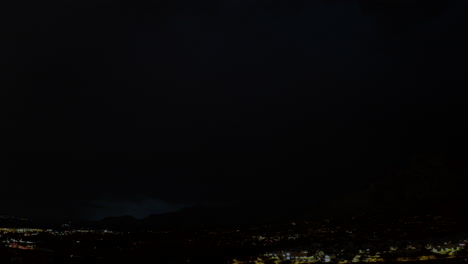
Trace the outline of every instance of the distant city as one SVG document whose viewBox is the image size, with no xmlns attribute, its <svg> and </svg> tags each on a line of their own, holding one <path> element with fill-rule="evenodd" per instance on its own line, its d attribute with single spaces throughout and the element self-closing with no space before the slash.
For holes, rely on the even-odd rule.
<svg viewBox="0 0 468 264">
<path fill-rule="evenodd" d="M 383 262 L 468 263 L 468 234 L 464 219 L 444 216 L 424 215 L 425 216 L 397 217 L 357 216 L 316 219 L 300 219 L 266 224 L 210 226 L 195 226 L 154 228 L 146 230 L 131 231 L 84 227 L 68 222 L 52 228 L 16 227 L 0 227 L 0 263 L 137 263 L 142 260 L 151 263 L 210 263 L 231 264 L 338 263 L 336 264 Z M 11 217 L 0 217 L 10 221 L 33 226 L 35 222 Z"/>
</svg>

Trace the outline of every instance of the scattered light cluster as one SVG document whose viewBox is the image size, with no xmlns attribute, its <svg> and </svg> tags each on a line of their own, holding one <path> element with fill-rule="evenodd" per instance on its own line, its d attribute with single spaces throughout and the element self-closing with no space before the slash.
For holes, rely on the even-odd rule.
<svg viewBox="0 0 468 264">
<path fill-rule="evenodd" d="M 25 228 L 0 228 L 0 232 L 5 233 L 33 233 L 44 232 L 44 230 L 43 229 Z"/>
<path fill-rule="evenodd" d="M 233 259 L 232 263 L 272 263 L 279 264 L 283 262 L 296 264 L 305 263 L 325 263 L 329 262 L 343 264 L 348 263 L 399 262 L 456 259 L 468 263 L 468 251 L 466 235 L 448 235 L 456 229 L 457 223 L 450 219 L 438 216 L 417 216 L 399 219 L 394 221 L 384 221 L 380 223 L 364 224 L 366 219 L 354 219 L 340 222 L 326 221 L 316 221 L 292 222 L 289 227 L 284 225 L 274 230 L 270 230 L 259 235 L 253 235 L 244 241 L 251 241 L 251 245 L 268 248 L 275 248 L 280 249 L 255 256 Z"/>
<path fill-rule="evenodd" d="M 322 263 L 333 262 L 341 264 L 350 263 L 359 263 L 364 262 L 369 263 L 390 261 L 384 258 L 382 253 L 380 252 L 371 253 L 369 249 L 359 250 L 357 254 L 351 259 L 344 259 L 339 257 L 339 254 L 325 254 L 324 251 L 318 250 L 312 254 L 308 250 L 299 251 L 266 253 L 260 257 L 258 257 L 254 260 L 248 260 L 249 263 L 254 262 L 258 264 L 264 263 L 268 260 L 278 264 L 284 261 L 291 261 L 295 264 L 308 263 L 315 263 L 320 262 Z M 420 261 L 433 260 L 443 258 L 456 258 L 458 252 L 466 249 L 467 239 L 452 244 L 451 241 L 442 242 L 442 244 L 437 246 L 427 245 L 425 248 L 440 256 L 432 255 L 424 255 L 416 256 L 398 257 L 392 260 L 397 262 Z M 393 252 L 406 253 L 413 250 L 418 250 L 414 245 L 409 245 L 404 249 L 400 249 L 395 246 L 390 246 L 388 252 L 384 251 L 383 253 Z M 245 262 L 235 259 L 232 262 L 232 264 L 240 264 Z"/>
</svg>

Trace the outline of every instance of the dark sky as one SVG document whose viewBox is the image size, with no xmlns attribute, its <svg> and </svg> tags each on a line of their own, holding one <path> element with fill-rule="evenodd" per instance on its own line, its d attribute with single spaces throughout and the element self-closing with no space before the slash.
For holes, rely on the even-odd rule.
<svg viewBox="0 0 468 264">
<path fill-rule="evenodd" d="M 332 203 L 338 211 L 350 204 L 380 206 L 393 201 L 418 201 L 422 203 L 465 199 L 467 156 L 465 93 L 467 67 L 466 14 L 468 3 L 462 0 L 432 1 L 373 0 L 334 1 L 158 0 L 136 0 L 60 1 L 14 1 L 2 10 L 4 40 L 1 45 L 2 88 L 5 140 L 0 198 L 1 213 L 41 218 L 96 218 L 127 214 L 139 217 L 202 204 L 275 203 L 308 204 Z"/>
</svg>

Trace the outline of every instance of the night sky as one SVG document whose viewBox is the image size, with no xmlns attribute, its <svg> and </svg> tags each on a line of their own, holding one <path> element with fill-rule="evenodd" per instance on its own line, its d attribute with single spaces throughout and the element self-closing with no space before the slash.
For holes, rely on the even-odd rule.
<svg viewBox="0 0 468 264">
<path fill-rule="evenodd" d="M 468 166 L 465 93 L 467 66 L 466 14 L 468 2 L 461 0 L 393 0 L 314 0 L 248 0 L 110 0 L 12 1 L 2 8 L 1 79 L 4 138 L 0 213 L 35 218 L 99 219 L 106 216 L 129 215 L 140 217 L 201 205 L 227 206 L 240 204 L 327 205 L 338 211 L 351 206 L 370 208 L 396 205 L 441 203 L 462 204 L 468 200 L 466 194 Z"/>
</svg>

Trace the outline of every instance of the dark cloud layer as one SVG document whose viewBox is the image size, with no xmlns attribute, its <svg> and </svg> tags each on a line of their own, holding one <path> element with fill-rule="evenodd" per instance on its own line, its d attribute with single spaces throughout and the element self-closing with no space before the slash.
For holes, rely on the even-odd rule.
<svg viewBox="0 0 468 264">
<path fill-rule="evenodd" d="M 453 187 L 463 173 L 466 156 L 460 154 L 466 145 L 464 123 L 465 116 L 463 88 L 466 84 L 466 41 L 463 33 L 467 21 L 464 15 L 467 5 L 464 1 L 312 1 L 212 1 L 96 1 L 32 3 L 10 7 L 17 11 L 6 15 L 12 26 L 4 33 L 11 37 L 2 46 L 2 78 L 7 89 L 6 95 L 8 143 L 5 152 L 4 189 L 0 194 L 5 212 L 36 217 L 97 217 L 115 214 L 129 214 L 137 216 L 175 210 L 188 205 L 207 203 L 229 204 L 244 201 L 312 203 L 381 187 L 397 195 L 398 185 L 413 186 L 397 175 L 414 175 L 413 171 L 428 171 L 433 158 L 451 173 L 442 172 L 433 177 L 452 177 L 454 183 L 423 193 L 442 192 Z"/>
</svg>

